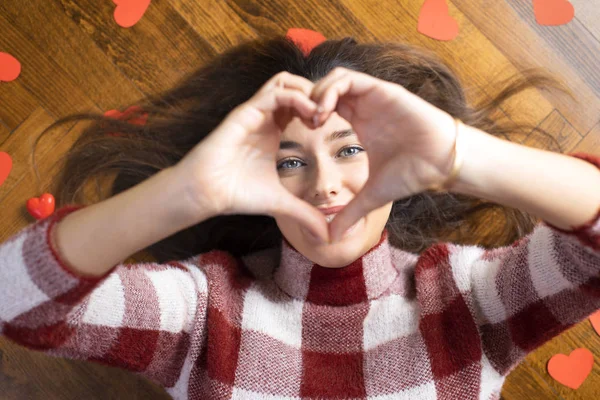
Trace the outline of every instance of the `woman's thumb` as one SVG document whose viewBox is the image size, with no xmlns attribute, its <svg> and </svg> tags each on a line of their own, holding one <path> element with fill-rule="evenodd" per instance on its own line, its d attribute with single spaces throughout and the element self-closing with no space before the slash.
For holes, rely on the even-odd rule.
<svg viewBox="0 0 600 400">
<path fill-rule="evenodd" d="M 306 202 L 293 195 L 286 190 L 285 190 L 280 194 L 277 209 L 277 214 L 293 219 L 301 226 L 319 238 L 326 244 L 329 240 L 329 231 L 328 224 L 324 216 L 317 208 L 312 206 Z"/>
<path fill-rule="evenodd" d="M 371 196 L 369 196 L 367 187 L 365 186 L 335 217 L 329 225 L 329 232 L 331 243 L 337 242 L 344 234 L 346 230 L 353 226 L 359 220 L 377 207 L 372 201 Z"/>
</svg>

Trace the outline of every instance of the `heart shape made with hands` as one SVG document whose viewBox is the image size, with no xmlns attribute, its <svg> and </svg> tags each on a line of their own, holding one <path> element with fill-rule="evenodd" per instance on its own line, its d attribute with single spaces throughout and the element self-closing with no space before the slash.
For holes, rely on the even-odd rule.
<svg viewBox="0 0 600 400">
<path fill-rule="evenodd" d="M 571 352 L 569 356 L 562 354 L 556 354 L 549 360 L 547 368 L 550 376 L 560 383 L 572 389 L 578 389 L 588 376 L 592 369 L 594 361 L 593 354 L 587 348 L 578 348 Z"/>
<path fill-rule="evenodd" d="M 20 75 L 21 69 L 21 64 L 15 57 L 8 53 L 0 52 L 0 81 L 5 82 L 9 82 L 14 80 Z"/>
<path fill-rule="evenodd" d="M 449 7 L 445 0 L 426 0 L 421 8 L 418 20 L 417 31 L 431 38 L 443 41 L 448 41 L 453 39 L 459 34 L 459 26 L 455 19 L 449 15 Z"/>
<path fill-rule="evenodd" d="M 118 25 L 125 28 L 128 28 L 136 24 L 143 16 L 150 4 L 151 0 L 112 0 L 117 6 L 114 12 L 114 18 Z"/>
<path fill-rule="evenodd" d="M 49 216 L 54 212 L 55 208 L 55 200 L 52 194 L 48 193 L 44 193 L 40 198 L 35 197 L 28 200 L 26 205 L 29 213 L 35 218 L 39 220 L 45 218 Z"/>
<path fill-rule="evenodd" d="M 536 21 L 541 25 L 554 26 L 566 24 L 573 19 L 575 14 L 574 7 L 568 0 L 534 0 L 533 4 Z"/>
</svg>

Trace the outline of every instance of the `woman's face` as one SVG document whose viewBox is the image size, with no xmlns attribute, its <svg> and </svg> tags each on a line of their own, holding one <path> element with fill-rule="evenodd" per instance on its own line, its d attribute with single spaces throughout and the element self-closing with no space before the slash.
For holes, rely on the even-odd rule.
<svg viewBox="0 0 600 400">
<path fill-rule="evenodd" d="M 369 174 L 369 165 L 367 155 L 355 134 L 331 140 L 328 138 L 336 131 L 351 130 L 351 125 L 334 111 L 324 124 L 316 129 L 309 129 L 298 117 L 294 117 L 282 133 L 280 148 L 276 156 L 276 163 L 280 180 L 283 186 L 296 196 L 315 207 L 324 208 L 346 205 L 357 195 L 367 181 Z M 325 267 L 336 268 L 343 267 L 351 263 L 369 251 L 379 241 L 390 214 L 393 202 L 374 210 L 359 220 L 353 229 L 339 241 L 330 245 L 315 243 L 291 218 L 277 217 L 276 222 L 284 237 L 301 253 L 313 262 Z"/>
</svg>

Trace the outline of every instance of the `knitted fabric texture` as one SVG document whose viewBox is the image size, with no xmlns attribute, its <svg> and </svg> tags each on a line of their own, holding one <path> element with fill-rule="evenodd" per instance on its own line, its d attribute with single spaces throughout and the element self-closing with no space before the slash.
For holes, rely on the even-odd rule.
<svg viewBox="0 0 600 400">
<path fill-rule="evenodd" d="M 0 246 L 0 332 L 15 343 L 59 357 L 91 361 L 127 369 L 161 385 L 176 399 L 498 399 L 505 378 L 529 352 L 600 309 L 600 211 L 591 222 L 570 233 L 542 222 L 533 231 L 510 246 L 489 249 L 438 242 L 419 255 L 397 249 L 389 245 L 387 230 L 372 249 L 348 266 L 336 270 L 315 265 L 283 239 L 281 246 L 238 258 L 217 249 L 182 261 L 115 265 L 103 278 L 83 278 L 69 270 L 48 238 L 58 221 L 83 206 L 73 205 L 59 209 L 49 217 L 29 225 Z M 579 157 L 600 167 L 600 157 L 579 153 Z"/>
</svg>

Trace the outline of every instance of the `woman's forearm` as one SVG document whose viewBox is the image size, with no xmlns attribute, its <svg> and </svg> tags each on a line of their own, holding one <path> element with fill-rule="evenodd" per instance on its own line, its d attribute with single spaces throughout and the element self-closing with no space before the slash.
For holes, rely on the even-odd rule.
<svg viewBox="0 0 600 400">
<path fill-rule="evenodd" d="M 559 228 L 570 231 L 590 221 L 597 215 L 600 205 L 600 170 L 592 164 L 578 158 L 526 146 L 501 139 L 473 127 L 466 126 L 463 132 L 466 144 L 464 162 L 458 178 L 451 191 L 474 196 L 528 212 Z"/>
<path fill-rule="evenodd" d="M 73 271 L 83 276 L 102 276 L 114 266 L 133 254 L 187 227 L 200 222 L 197 210 L 192 211 L 188 192 L 183 179 L 171 168 L 163 170 L 137 185 L 108 199 L 76 211 L 66 216 L 55 227 L 52 239 L 62 258 Z M 203 220 L 215 216 L 207 209 Z"/>
</svg>

